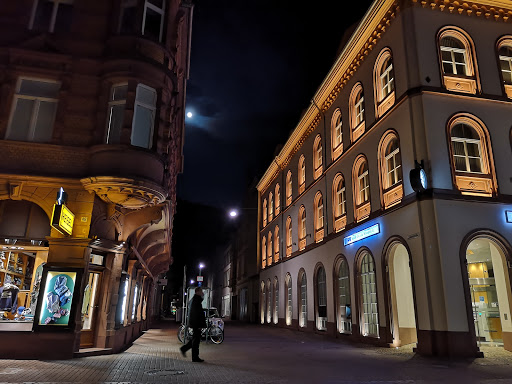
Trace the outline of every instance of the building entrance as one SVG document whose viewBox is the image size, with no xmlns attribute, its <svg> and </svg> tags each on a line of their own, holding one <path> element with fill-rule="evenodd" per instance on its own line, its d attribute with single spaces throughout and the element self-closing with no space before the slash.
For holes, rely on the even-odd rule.
<svg viewBox="0 0 512 384">
<path fill-rule="evenodd" d="M 404 245 L 400 243 L 391 244 L 389 251 L 388 266 L 391 302 L 390 314 L 391 322 L 391 329 L 393 340 L 393 345 L 398 346 L 405 345 L 417 342 L 416 322 L 415 315 L 414 299 L 411 272 L 409 261 L 410 261 L 409 253 Z"/>
<path fill-rule="evenodd" d="M 509 308 L 510 285 L 503 252 L 494 242 L 485 238 L 477 238 L 468 245 L 466 252 L 467 269 L 476 339 L 479 346 L 486 345 L 503 346 L 503 320 L 509 322 L 510 315 Z"/>
</svg>

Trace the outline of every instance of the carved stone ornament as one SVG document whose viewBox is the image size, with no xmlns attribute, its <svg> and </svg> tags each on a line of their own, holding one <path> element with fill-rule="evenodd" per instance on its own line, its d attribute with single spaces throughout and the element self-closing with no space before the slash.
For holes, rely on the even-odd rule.
<svg viewBox="0 0 512 384">
<path fill-rule="evenodd" d="M 105 176 L 99 176 L 80 179 L 86 191 L 93 192 L 106 203 L 115 204 L 128 209 L 138 209 L 143 208 L 161 203 L 166 200 L 167 194 L 164 189 L 160 186 L 151 182 L 124 178 Z"/>
</svg>

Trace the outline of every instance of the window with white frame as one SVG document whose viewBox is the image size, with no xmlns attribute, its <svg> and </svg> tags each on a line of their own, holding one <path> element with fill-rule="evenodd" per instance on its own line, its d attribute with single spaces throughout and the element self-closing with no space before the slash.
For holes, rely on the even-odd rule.
<svg viewBox="0 0 512 384">
<path fill-rule="evenodd" d="M 31 17 L 29 23 L 29 29 L 33 30 L 47 31 L 51 33 L 58 32 L 69 32 L 71 27 L 73 6 L 74 0 L 34 0 Z"/>
<path fill-rule="evenodd" d="M 143 21 L 142 28 L 142 35 L 146 36 L 158 41 L 162 41 L 163 30 L 164 24 L 165 4 L 165 0 L 145 0 L 144 7 Z"/>
<path fill-rule="evenodd" d="M 292 321 L 293 309 L 292 303 L 293 305 L 292 298 L 292 285 L 291 276 L 288 274 L 286 277 L 286 288 L 287 292 L 286 311 L 286 325 L 291 325 Z"/>
<path fill-rule="evenodd" d="M 58 97 L 61 83 L 56 81 L 23 78 L 19 78 L 18 80 L 9 122 L 5 139 L 10 140 L 41 142 L 49 142 L 53 135 L 53 129 L 58 103 Z"/>
<path fill-rule="evenodd" d="M 306 277 L 305 273 L 302 273 L 300 287 L 300 297 L 301 307 L 299 319 L 299 326 L 302 327 L 306 327 L 307 325 L 307 284 Z"/>
<path fill-rule="evenodd" d="M 455 169 L 456 171 L 472 173 L 482 173 L 483 168 L 482 163 L 481 144 L 479 135 L 472 127 L 466 124 L 456 124 L 451 131 L 451 139 L 454 159 Z"/>
<path fill-rule="evenodd" d="M 268 212 L 269 220 L 270 222 L 273 218 L 274 208 L 274 203 L 273 196 L 272 192 L 270 192 L 269 197 L 269 207 Z"/>
<path fill-rule="evenodd" d="M 290 169 L 287 174 L 286 185 L 286 191 L 287 205 L 291 204 L 292 198 L 292 173 Z"/>
<path fill-rule="evenodd" d="M 382 66 L 380 78 L 380 82 L 382 95 L 383 99 L 385 98 L 394 91 L 394 74 L 392 60 L 389 56 Z"/>
<path fill-rule="evenodd" d="M 343 177 L 340 176 L 337 181 L 336 183 L 335 192 L 335 217 L 339 217 L 345 215 L 346 213 L 346 194 L 345 185 Z"/>
<path fill-rule="evenodd" d="M 279 214 L 280 210 L 280 185 L 278 184 L 276 184 L 275 191 L 275 214 L 276 216 Z"/>
<path fill-rule="evenodd" d="M 363 316 L 361 333 L 365 336 L 372 336 L 379 337 L 378 309 L 377 304 L 377 297 L 375 273 L 375 267 L 373 257 L 367 252 L 365 252 L 362 258 L 361 265 L 361 271 L 360 275 L 361 281 L 362 303 L 362 308 Z"/>
<path fill-rule="evenodd" d="M 401 160 L 398 139 L 394 138 L 387 146 L 385 153 L 385 157 L 387 180 L 387 189 L 401 182 L 402 181 L 401 172 Z"/>
<path fill-rule="evenodd" d="M 304 189 L 306 177 L 306 173 L 305 160 L 304 155 L 302 155 L 299 160 L 299 189 L 301 193 Z"/>
<path fill-rule="evenodd" d="M 337 149 L 342 143 L 342 117 L 341 113 L 339 109 L 338 109 L 334 112 L 333 117 L 332 125 L 331 129 L 333 130 L 333 149 Z"/>
<path fill-rule="evenodd" d="M 299 238 L 301 239 L 305 239 L 306 235 L 306 212 L 304 207 L 301 207 L 300 211 L 299 212 Z"/>
<path fill-rule="evenodd" d="M 146 148 L 151 148 L 153 144 L 153 135 L 155 120 L 157 96 L 155 89 L 142 84 L 137 84 L 136 95 L 134 109 L 134 113 L 132 125 L 131 145 Z"/>
<path fill-rule="evenodd" d="M 370 196 L 369 183 L 369 176 L 367 162 L 365 161 L 361 165 L 359 169 L 358 176 L 358 186 L 359 200 L 359 204 L 369 201 Z"/>
<path fill-rule="evenodd" d="M 453 36 L 447 36 L 442 38 L 440 44 L 443 72 L 446 74 L 469 76 L 467 65 L 466 48 L 462 42 Z"/>
<path fill-rule="evenodd" d="M 338 317 L 338 329 L 340 333 L 351 333 L 352 329 L 351 314 L 351 305 L 350 290 L 349 279 L 348 264 L 344 259 L 340 264 L 338 271 Z"/>
<path fill-rule="evenodd" d="M 325 269 L 322 267 L 320 267 L 317 272 L 317 325 L 317 329 L 323 331 L 327 329 L 326 325 L 327 323 L 327 299 L 326 280 Z"/>
<path fill-rule="evenodd" d="M 274 324 L 277 324 L 278 322 L 279 302 L 279 287 L 278 280 L 279 279 L 275 278 L 274 283 L 274 313 L 273 318 Z"/>
<path fill-rule="evenodd" d="M 287 248 L 286 251 L 286 255 L 289 256 L 291 255 L 292 245 L 292 220 L 290 216 L 288 216 L 286 223 L 286 244 Z"/>
<path fill-rule="evenodd" d="M 314 147 L 314 169 L 316 170 L 322 167 L 322 162 L 323 164 L 322 157 L 322 146 L 321 139 L 320 135 L 318 135 L 315 140 Z"/>
<path fill-rule="evenodd" d="M 364 110 L 365 112 L 364 105 L 364 97 L 362 89 L 358 94 L 355 100 L 354 108 L 355 114 L 355 127 L 356 127 L 364 121 Z"/>
<path fill-rule="evenodd" d="M 320 230 L 323 229 L 324 225 L 324 211 L 323 198 L 321 194 L 320 194 L 317 199 L 316 210 L 316 230 Z"/>
<path fill-rule="evenodd" d="M 502 76 L 503 81 L 505 84 L 512 85 L 512 46 L 507 45 L 503 45 L 499 50 L 499 57 Z"/>
<path fill-rule="evenodd" d="M 117 84 L 112 86 L 109 99 L 108 107 L 107 130 L 105 140 L 107 144 L 116 144 L 120 143 L 121 131 L 122 131 L 128 86 L 125 82 L 122 84 Z"/>
</svg>

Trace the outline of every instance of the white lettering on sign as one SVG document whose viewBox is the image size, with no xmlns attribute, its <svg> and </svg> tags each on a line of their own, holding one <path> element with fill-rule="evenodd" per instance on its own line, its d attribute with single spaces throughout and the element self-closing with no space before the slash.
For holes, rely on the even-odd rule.
<svg viewBox="0 0 512 384">
<path fill-rule="evenodd" d="M 344 244 L 345 246 L 364 239 L 366 238 L 374 235 L 380 233 L 380 227 L 378 223 L 344 238 Z"/>
</svg>

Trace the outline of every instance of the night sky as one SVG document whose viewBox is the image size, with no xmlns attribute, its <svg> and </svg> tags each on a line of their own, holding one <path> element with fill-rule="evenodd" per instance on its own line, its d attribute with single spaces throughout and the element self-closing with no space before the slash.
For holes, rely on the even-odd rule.
<svg viewBox="0 0 512 384">
<path fill-rule="evenodd" d="M 354 6 L 343 0 L 317 2 L 234 0 L 195 0 L 192 36 L 191 71 L 187 89 L 187 110 L 195 115 L 186 119 L 184 159 L 184 173 L 178 178 L 178 196 L 182 199 L 214 206 L 222 209 L 238 206 L 250 182 L 255 178 L 259 179 L 295 127 L 314 94 L 328 72 L 341 48 L 342 40 L 346 41 L 354 27 L 370 6 L 371 0 L 358 0 Z"/>
</svg>

